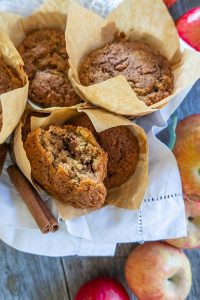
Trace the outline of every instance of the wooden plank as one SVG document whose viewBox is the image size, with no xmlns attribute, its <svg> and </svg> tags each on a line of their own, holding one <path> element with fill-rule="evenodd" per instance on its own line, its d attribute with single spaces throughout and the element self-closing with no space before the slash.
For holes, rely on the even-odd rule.
<svg viewBox="0 0 200 300">
<path fill-rule="evenodd" d="M 82 284 L 96 277 L 101 276 L 110 276 L 117 279 L 122 282 L 129 294 L 132 300 L 136 300 L 136 298 L 130 291 L 127 286 L 125 282 L 124 273 L 124 266 L 126 261 L 126 257 L 102 258 L 89 258 L 73 257 L 71 258 L 64 258 L 62 259 L 68 283 L 69 290 L 71 299 L 74 299 L 76 293 Z M 187 300 L 200 300 L 200 279 L 199 275 L 200 265 L 200 249 L 196 250 L 189 250 L 185 251 L 190 261 L 192 267 L 193 279 L 193 283 L 191 291 L 189 296 Z"/>
<path fill-rule="evenodd" d="M 170 12 L 175 20 L 176 20 L 180 17 L 186 12 L 188 11 L 188 10 L 200 5 L 200 1 L 198 0 L 177 0 L 177 2 L 170 8 Z"/>
<path fill-rule="evenodd" d="M 67 288 L 63 269 L 60 258 L 54 258 L 32 255 L 17 251 L 6 245 L 2 242 L 0 242 L 0 264 L 1 268 L 0 277 L 0 299 L 11 300 L 56 300 L 60 299 L 65 300 L 69 300 Z"/>
<path fill-rule="evenodd" d="M 198 80 L 194 87 L 192 89 L 184 100 L 183 102 L 177 110 L 178 119 L 180 120 L 190 115 L 200 113 L 200 96 L 199 98 L 200 92 L 200 80 Z"/>
<path fill-rule="evenodd" d="M 196 249 L 198 250 L 189 250 L 185 251 L 185 252 L 189 259 L 191 264 L 193 277 L 193 281 L 192 288 L 190 292 L 190 294 L 187 300 L 199 300 L 200 298 L 200 275 L 199 277 L 200 269 L 200 249 Z"/>
<path fill-rule="evenodd" d="M 128 243 L 126 244 L 118 244 L 115 255 L 117 257 L 123 258 L 128 256 L 131 251 L 139 244 L 135 243 Z"/>
<path fill-rule="evenodd" d="M 90 258 L 73 257 L 69 258 L 62 258 L 64 268 L 68 283 L 69 291 L 71 299 L 74 299 L 76 293 L 82 284 L 96 277 L 100 276 L 110 276 L 119 280 L 126 288 L 132 300 L 137 300 L 130 292 L 125 284 L 124 271 L 124 266 L 126 261 L 126 257 L 100 258 Z"/>
</svg>

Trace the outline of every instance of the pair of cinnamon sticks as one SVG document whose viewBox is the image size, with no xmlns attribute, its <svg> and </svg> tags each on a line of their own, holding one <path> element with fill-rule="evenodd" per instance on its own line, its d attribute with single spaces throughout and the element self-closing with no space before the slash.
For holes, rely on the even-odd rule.
<svg viewBox="0 0 200 300">
<path fill-rule="evenodd" d="M 38 193 L 29 182 L 19 169 L 14 165 L 10 165 L 7 170 L 9 175 L 10 179 L 21 196 L 23 200 L 36 222 L 40 229 L 42 233 L 54 232 L 58 229 L 58 225 L 57 221 L 51 213 L 49 209 Z M 0 145 L 0 173 L 1 175 L 7 152 L 9 148 L 9 144 L 3 143 L 5 144 Z"/>
</svg>

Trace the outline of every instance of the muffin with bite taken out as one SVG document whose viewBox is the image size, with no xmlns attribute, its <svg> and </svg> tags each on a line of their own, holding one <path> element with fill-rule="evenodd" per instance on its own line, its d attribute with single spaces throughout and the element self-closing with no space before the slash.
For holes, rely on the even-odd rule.
<svg viewBox="0 0 200 300">
<path fill-rule="evenodd" d="M 80 114 L 71 122 L 73 125 L 85 127 L 89 129 L 93 134 L 96 138 L 101 146 L 108 155 L 107 177 L 104 182 L 107 189 L 109 189 L 120 186 L 128 180 L 135 171 L 139 160 L 139 146 L 138 141 L 131 130 L 126 126 L 119 126 L 110 128 L 101 132 L 97 133 L 89 117 L 85 114 Z"/>
<path fill-rule="evenodd" d="M 48 192 L 61 202 L 74 207 L 83 209 L 88 208 L 98 208 L 102 206 L 106 197 L 106 189 L 103 182 L 107 174 L 107 154 L 99 145 L 90 131 L 86 128 L 69 125 L 57 126 L 52 125 L 46 130 L 39 128 L 29 133 L 24 144 L 24 148 L 31 165 L 32 173 L 33 178 Z"/>
</svg>

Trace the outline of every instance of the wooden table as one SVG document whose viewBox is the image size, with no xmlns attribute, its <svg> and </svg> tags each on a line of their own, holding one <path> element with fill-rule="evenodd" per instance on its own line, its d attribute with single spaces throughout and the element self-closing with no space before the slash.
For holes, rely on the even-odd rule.
<svg viewBox="0 0 200 300">
<path fill-rule="evenodd" d="M 0 248 L 1 252 L 0 261 L 0 300 L 13 300 L 17 299 L 24 300 L 73 300 L 77 290 L 83 283 L 92 278 L 99 275 L 109 275 L 115 277 L 124 282 L 124 266 L 127 256 L 134 245 L 120 245 L 117 250 L 115 257 L 111 258 L 107 257 L 103 258 L 85 258 L 77 257 L 51 258 L 32 255 L 16 251 L 6 245 L 0 241 Z M 191 262 L 193 274 L 193 285 L 188 300 L 200 300 L 200 250 L 185 251 Z M 178 111 L 178 115 L 180 119 L 187 115 L 200 112 L 200 80 L 194 87 L 182 104 Z M 200 4 L 200 0 L 179 0 L 171 10 L 172 14 L 175 20 L 182 15 L 187 10 Z M 131 299 L 136 299 L 133 295 Z"/>
</svg>

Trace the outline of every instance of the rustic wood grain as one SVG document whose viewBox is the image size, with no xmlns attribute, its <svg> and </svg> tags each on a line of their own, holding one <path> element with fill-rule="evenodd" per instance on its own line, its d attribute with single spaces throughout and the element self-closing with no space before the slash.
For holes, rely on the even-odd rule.
<svg viewBox="0 0 200 300">
<path fill-rule="evenodd" d="M 102 258 L 87 258 L 73 257 L 71 258 L 66 258 L 62 259 L 68 282 L 69 290 L 71 299 L 74 299 L 76 293 L 80 286 L 89 280 L 96 277 L 101 276 L 110 276 L 117 279 L 122 282 L 122 283 L 127 289 L 132 300 L 136 299 L 127 288 L 125 283 L 124 272 L 124 266 L 126 261 L 126 257 Z"/>
<path fill-rule="evenodd" d="M 0 242 L 0 249 L 1 253 L 0 262 L 1 269 L 0 276 L 0 299 L 11 300 L 19 299 L 24 300 L 73 300 L 77 290 L 84 282 L 97 276 L 112 276 L 120 280 L 125 284 L 124 277 L 124 266 L 127 256 L 135 244 L 119 245 L 116 254 L 115 258 L 83 258 L 79 257 L 51 258 L 27 254 L 14 250 L 7 246 L 2 242 Z M 183 119 L 185 116 L 196 113 L 200 113 L 200 82 L 198 82 L 191 91 L 177 111 L 179 119 Z M 191 292 L 187 300 L 200 300 L 200 250 L 185 251 L 191 261 L 193 276 L 193 284 Z M 179 18 L 187 10 L 200 4 L 200 0 L 178 0 L 176 4 L 169 10 L 175 19 Z M 137 299 L 132 295 L 132 300 Z"/>
<path fill-rule="evenodd" d="M 193 283 L 191 291 L 189 297 L 188 296 L 187 300 L 199 300 L 200 298 L 200 275 L 199 277 L 200 269 L 200 251 L 199 249 L 197 250 L 189 250 L 185 251 L 185 252 L 189 259 L 191 264 L 193 277 Z"/>
<path fill-rule="evenodd" d="M 116 251 L 115 256 L 122 258 L 127 257 L 132 250 L 137 246 L 137 243 L 130 243 L 126 244 L 119 244 L 117 247 Z"/>
<path fill-rule="evenodd" d="M 3 242 L 0 242 L 0 264 L 1 268 L 0 275 L 0 299 L 3 300 L 63 300 L 69 300 L 64 270 L 60 258 L 54 258 L 32 255 L 17 251 L 4 244 Z"/>
<path fill-rule="evenodd" d="M 176 20 L 180 17 L 186 12 L 191 9 L 199 5 L 200 5 L 200 1 L 198 0 L 177 0 L 175 4 L 170 8 L 170 12 L 173 17 L 174 20 Z"/>
</svg>

